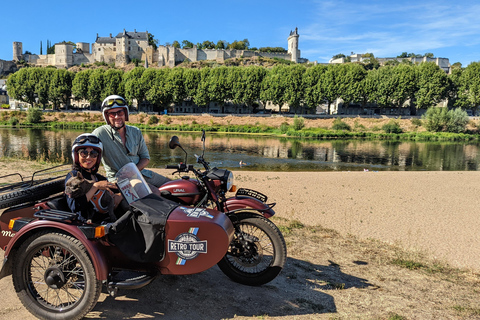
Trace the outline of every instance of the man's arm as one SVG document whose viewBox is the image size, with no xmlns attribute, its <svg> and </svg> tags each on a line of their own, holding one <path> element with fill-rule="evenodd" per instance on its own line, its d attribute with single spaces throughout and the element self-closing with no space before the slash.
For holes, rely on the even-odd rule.
<svg viewBox="0 0 480 320">
<path fill-rule="evenodd" d="M 137 167 L 139 171 L 143 170 L 148 164 L 150 160 L 151 159 L 145 158 L 141 158 L 137 164 Z"/>
</svg>

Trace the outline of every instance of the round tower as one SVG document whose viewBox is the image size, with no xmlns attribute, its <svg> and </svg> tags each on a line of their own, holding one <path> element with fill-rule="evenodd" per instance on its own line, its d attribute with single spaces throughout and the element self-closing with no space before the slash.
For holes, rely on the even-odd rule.
<svg viewBox="0 0 480 320">
<path fill-rule="evenodd" d="M 23 46 L 22 42 L 13 42 L 13 61 L 19 61 L 23 59 Z"/>
<path fill-rule="evenodd" d="M 300 58 L 300 52 L 298 49 L 299 36 L 298 32 L 298 28 L 295 28 L 295 31 L 291 31 L 289 36 L 288 39 L 288 53 L 291 54 L 291 61 L 298 63 L 298 59 Z"/>
</svg>

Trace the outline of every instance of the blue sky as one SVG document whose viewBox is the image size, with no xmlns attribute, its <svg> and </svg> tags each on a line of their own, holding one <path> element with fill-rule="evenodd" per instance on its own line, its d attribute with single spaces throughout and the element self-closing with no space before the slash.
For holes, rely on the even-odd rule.
<svg viewBox="0 0 480 320">
<path fill-rule="evenodd" d="M 251 47 L 287 47 L 287 39 L 291 30 L 298 28 L 301 57 L 324 63 L 334 55 L 340 53 L 346 54 L 371 52 L 377 57 L 394 57 L 404 52 L 420 54 L 431 52 L 437 57 L 449 58 L 451 64 L 460 61 L 465 68 L 471 62 L 480 61 L 480 4 L 476 1 L 427 0 L 421 1 L 370 1 L 354 0 L 325 1 L 319 0 L 215 1 L 112 1 L 58 1 L 54 0 L 37 7 L 38 1 L 5 1 L 2 5 L 2 13 L 0 39 L 0 59 L 12 60 L 12 41 L 23 41 L 23 50 L 39 54 L 41 40 L 45 54 L 47 39 L 53 43 L 65 41 L 94 43 L 97 33 L 102 36 L 116 35 L 124 30 L 150 31 L 161 44 L 186 40 L 195 43 L 207 40 L 213 41 L 224 40 L 231 42 L 248 38 Z"/>
</svg>

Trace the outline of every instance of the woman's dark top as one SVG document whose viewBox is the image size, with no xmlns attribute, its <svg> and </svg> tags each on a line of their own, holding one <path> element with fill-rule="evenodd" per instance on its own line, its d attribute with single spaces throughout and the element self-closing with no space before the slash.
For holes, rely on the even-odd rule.
<svg viewBox="0 0 480 320">
<path fill-rule="evenodd" d="M 93 214 L 95 210 L 94 206 L 91 202 L 86 200 L 86 195 L 83 195 L 76 198 L 72 198 L 66 195 L 67 202 L 69 207 L 71 211 L 78 214 L 78 219 L 83 222 L 87 221 Z M 97 173 L 93 174 L 89 172 L 84 170 L 80 170 L 83 177 L 88 180 L 94 180 L 93 177 L 94 175 L 96 177 L 96 181 L 100 181 L 107 180 L 105 177 Z M 67 175 L 65 181 L 65 185 L 70 178 L 77 175 L 78 170 L 72 169 Z"/>
</svg>

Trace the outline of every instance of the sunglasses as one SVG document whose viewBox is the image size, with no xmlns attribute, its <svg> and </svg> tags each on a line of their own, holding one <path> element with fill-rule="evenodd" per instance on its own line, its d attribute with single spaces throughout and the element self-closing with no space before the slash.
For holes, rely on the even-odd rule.
<svg viewBox="0 0 480 320">
<path fill-rule="evenodd" d="M 99 152 L 95 150 L 93 150 L 89 152 L 86 150 L 83 149 L 79 151 L 78 150 L 78 154 L 83 158 L 88 158 L 86 157 L 90 156 L 90 158 L 97 158 L 99 154 Z"/>
<path fill-rule="evenodd" d="M 104 102 L 103 105 L 104 106 L 110 107 L 114 105 L 115 104 L 119 106 L 126 106 L 126 104 L 125 100 L 116 98 L 117 99 L 110 99 Z"/>
<path fill-rule="evenodd" d="M 120 111 L 113 112 L 109 112 L 107 113 L 110 118 L 115 118 L 117 116 L 121 117 L 122 116 L 125 114 L 124 110 L 118 110 Z"/>
<path fill-rule="evenodd" d="M 74 144 L 83 144 L 88 141 L 92 143 L 96 144 L 100 143 L 100 139 L 96 136 L 92 135 L 89 135 L 85 136 L 77 137 L 75 141 L 74 140 Z"/>
</svg>

